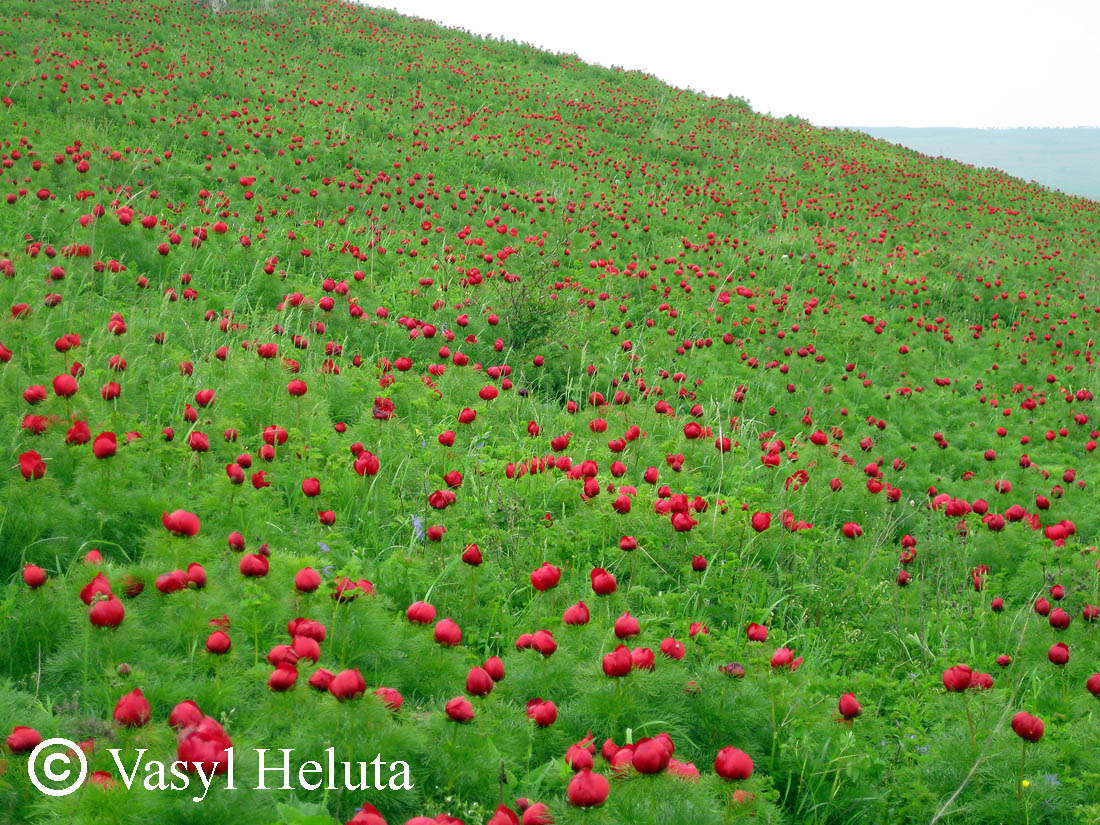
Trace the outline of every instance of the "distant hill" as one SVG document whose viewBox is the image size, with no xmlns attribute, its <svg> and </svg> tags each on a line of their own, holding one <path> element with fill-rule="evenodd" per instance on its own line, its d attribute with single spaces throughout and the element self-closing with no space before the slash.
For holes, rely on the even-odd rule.
<svg viewBox="0 0 1100 825">
<path fill-rule="evenodd" d="M 954 159 L 980 167 L 998 168 L 1010 174 L 1070 194 L 1100 200 L 1100 128 L 1028 128 L 1002 129 L 867 127 L 852 127 L 873 136 L 906 146 L 924 154 Z"/>
</svg>

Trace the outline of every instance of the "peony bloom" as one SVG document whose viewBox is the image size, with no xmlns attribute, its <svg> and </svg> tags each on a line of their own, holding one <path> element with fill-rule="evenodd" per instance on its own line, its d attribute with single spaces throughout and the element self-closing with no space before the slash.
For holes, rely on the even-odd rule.
<svg viewBox="0 0 1100 825">
<path fill-rule="evenodd" d="M 615 577 L 605 569 L 596 567 L 591 571 L 590 576 L 592 589 L 597 596 L 609 595 L 613 593 L 617 590 L 617 583 Z"/>
<path fill-rule="evenodd" d="M 32 589 L 36 589 L 42 586 L 47 579 L 47 574 L 43 569 L 33 564 L 26 564 L 23 569 L 22 574 L 25 583 Z"/>
<path fill-rule="evenodd" d="M 671 523 L 675 532 L 687 532 L 691 531 L 693 527 L 697 525 L 698 521 L 692 518 L 688 513 L 682 512 L 674 512 L 671 516 Z"/>
<path fill-rule="evenodd" d="M 486 660 L 482 667 L 494 682 L 501 682 L 505 677 L 505 671 L 503 663 L 499 657 L 495 655 Z"/>
<path fill-rule="evenodd" d="M 520 825 L 520 821 L 516 813 L 502 803 L 500 803 L 494 814 L 485 825 Z"/>
<path fill-rule="evenodd" d="M 556 706 L 552 701 L 543 701 L 540 696 L 528 701 L 526 708 L 526 715 L 531 719 L 540 727 L 548 727 L 556 721 L 558 713 Z"/>
<path fill-rule="evenodd" d="M 749 641 L 760 642 L 766 641 L 768 634 L 768 630 L 765 626 L 755 623 L 750 623 L 747 628 L 746 633 Z"/>
<path fill-rule="evenodd" d="M 686 781 L 697 782 L 700 777 L 697 767 L 691 762 L 684 763 L 679 761 L 674 758 L 670 758 L 667 768 L 669 774 Z"/>
<path fill-rule="evenodd" d="M 233 747 L 232 741 L 218 722 L 209 716 L 204 716 L 196 726 L 184 728 L 179 735 L 177 747 L 177 760 L 183 763 L 185 772 L 194 772 L 201 769 L 206 775 L 226 773 L 229 763 L 228 749 Z"/>
<path fill-rule="evenodd" d="M 570 782 L 567 790 L 569 803 L 574 806 L 587 808 L 600 806 L 605 802 L 609 794 L 610 786 L 607 778 L 590 770 L 586 769 L 576 773 Z"/>
<path fill-rule="evenodd" d="M 446 703 L 445 710 L 446 714 L 451 720 L 462 723 L 470 721 L 474 718 L 474 711 L 472 706 L 464 697 L 456 697 Z"/>
<path fill-rule="evenodd" d="M 330 681 L 328 688 L 329 692 L 337 699 L 341 701 L 357 698 L 366 692 L 366 683 L 358 668 L 341 671 Z"/>
<path fill-rule="evenodd" d="M 225 631 L 221 630 L 216 630 L 210 634 L 205 645 L 208 652 L 217 655 L 222 655 L 229 651 L 231 644 L 231 639 Z"/>
<path fill-rule="evenodd" d="M 376 397 L 373 404 L 372 415 L 374 419 L 381 420 L 388 420 L 393 417 L 395 408 L 394 403 L 391 399 L 387 398 Z"/>
<path fill-rule="evenodd" d="M 320 587 L 321 581 L 321 575 L 311 567 L 305 567 L 297 572 L 295 578 L 295 587 L 299 592 L 306 593 L 310 593 L 314 592 Z"/>
<path fill-rule="evenodd" d="M 385 707 L 395 712 L 399 711 L 403 704 L 403 697 L 397 690 L 386 687 L 380 687 L 375 690 L 375 695 L 379 697 Z"/>
<path fill-rule="evenodd" d="M 198 533 L 201 525 L 199 518 L 195 514 L 179 509 L 170 514 L 162 513 L 162 521 L 165 528 L 177 535 L 187 537 L 193 537 Z"/>
<path fill-rule="evenodd" d="M 434 638 L 436 642 L 446 646 L 456 646 L 461 642 L 462 636 L 461 630 L 455 622 L 448 618 L 440 621 L 435 625 L 434 632 Z"/>
<path fill-rule="evenodd" d="M 38 452 L 32 450 L 20 454 L 18 457 L 20 471 L 23 477 L 27 481 L 32 481 L 42 479 L 46 473 L 46 465 Z"/>
<path fill-rule="evenodd" d="M 1070 625 L 1072 616 L 1060 607 L 1056 607 L 1049 615 L 1048 620 L 1051 627 L 1057 630 L 1064 630 Z"/>
<path fill-rule="evenodd" d="M 100 595 L 107 597 L 113 596 L 111 588 L 106 576 L 101 571 L 81 589 L 79 595 L 84 604 L 90 606 L 95 598 Z"/>
<path fill-rule="evenodd" d="M 284 644 L 278 644 L 271 649 L 265 658 L 271 665 L 276 666 L 282 663 L 294 664 L 298 661 L 299 656 L 292 646 Z"/>
<path fill-rule="evenodd" d="M 177 569 L 157 577 L 155 585 L 159 592 L 163 594 L 168 594 L 180 591 L 186 589 L 188 581 L 186 572 Z"/>
<path fill-rule="evenodd" d="M 842 695 L 838 706 L 840 714 L 847 720 L 853 719 L 862 713 L 862 709 L 854 694 L 849 692 Z"/>
<path fill-rule="evenodd" d="M 483 558 L 482 554 L 477 544 L 469 544 L 464 550 L 461 556 L 463 562 L 471 566 L 478 566 L 482 564 Z"/>
<path fill-rule="evenodd" d="M 725 747 L 717 754 L 714 765 L 715 771 L 721 777 L 728 780 L 741 780 L 748 779 L 753 773 L 753 763 L 751 758 L 741 750 L 731 747 Z"/>
<path fill-rule="evenodd" d="M 968 667 L 964 665 L 956 665 L 944 671 L 942 679 L 945 688 L 949 691 L 956 692 L 960 692 L 964 691 L 970 687 L 973 676 L 973 671 Z"/>
<path fill-rule="evenodd" d="M 91 434 L 86 421 L 75 421 L 66 433 L 66 443 L 70 445 L 82 445 L 91 441 Z"/>
<path fill-rule="evenodd" d="M 418 601 L 410 605 L 406 612 L 407 619 L 412 623 L 422 625 L 426 625 L 430 624 L 435 620 L 436 612 L 435 608 L 430 604 L 422 601 Z"/>
<path fill-rule="evenodd" d="M 374 806 L 365 802 L 363 806 L 345 825 L 387 825 L 386 820 L 382 817 Z"/>
<path fill-rule="evenodd" d="M 574 626 L 584 625 L 588 623 L 590 619 L 590 614 L 586 605 L 582 600 L 565 610 L 563 617 L 564 624 Z"/>
<path fill-rule="evenodd" d="M 288 622 L 287 627 L 287 632 L 293 637 L 301 636 L 310 638 L 320 643 L 325 641 L 327 631 L 324 625 L 320 622 L 299 617 Z"/>
<path fill-rule="evenodd" d="M 1065 643 L 1059 642 L 1051 646 L 1048 651 L 1048 658 L 1051 663 L 1059 666 L 1063 666 L 1069 661 L 1070 653 L 1068 646 Z"/>
<path fill-rule="evenodd" d="M 196 703 L 191 700 L 186 700 L 176 705 L 171 712 L 168 720 L 169 726 L 178 731 L 184 728 L 197 726 L 202 720 L 204 715 Z"/>
<path fill-rule="evenodd" d="M 526 808 L 523 812 L 520 825 L 552 825 L 556 821 L 549 809 L 544 803 L 536 802 Z"/>
<path fill-rule="evenodd" d="M 476 696 L 484 696 L 491 692 L 494 685 L 494 680 L 486 670 L 482 667 L 474 666 L 469 671 L 466 681 L 466 692 L 471 695 Z"/>
<path fill-rule="evenodd" d="M 531 637 L 530 647 L 546 657 L 552 656 L 557 649 L 557 643 L 551 632 L 543 629 L 539 629 Z"/>
<path fill-rule="evenodd" d="M 770 660 L 770 666 L 774 669 L 789 667 L 792 672 L 798 668 L 802 661 L 801 657 L 795 659 L 792 652 L 789 648 L 783 647 L 776 650 Z"/>
<path fill-rule="evenodd" d="M 24 401 L 33 406 L 46 400 L 48 396 L 45 387 L 38 385 L 32 385 L 27 387 L 22 394 Z"/>
<path fill-rule="evenodd" d="M 123 576 L 122 583 L 124 594 L 129 598 L 134 598 L 143 592 L 145 584 L 144 580 L 134 576 L 128 573 Z"/>
<path fill-rule="evenodd" d="M 295 666 L 285 661 L 281 661 L 277 666 L 269 679 L 267 684 L 269 689 L 276 692 L 284 692 L 292 688 L 296 682 L 298 677 L 298 672 Z"/>
<path fill-rule="evenodd" d="M 602 667 L 605 674 L 609 677 L 619 677 L 626 676 L 631 670 L 633 666 L 633 659 L 630 650 L 624 645 L 620 644 L 615 650 L 605 655 L 602 661 Z"/>
<path fill-rule="evenodd" d="M 639 635 L 641 631 L 639 623 L 635 617 L 631 616 L 629 612 L 626 612 L 617 619 L 614 625 L 614 634 L 620 639 L 624 639 L 633 636 Z"/>
<path fill-rule="evenodd" d="M 659 774 L 668 767 L 672 754 L 661 738 L 646 738 L 635 744 L 631 763 L 635 770 L 643 774 Z"/>
<path fill-rule="evenodd" d="M 1021 711 L 1014 715 L 1011 721 L 1011 726 L 1014 732 L 1023 739 L 1028 742 L 1036 742 L 1043 736 L 1044 730 L 1044 724 L 1039 718 L 1025 711 Z"/>
<path fill-rule="evenodd" d="M 531 572 L 530 577 L 531 582 L 535 589 L 541 592 L 551 589 L 557 586 L 561 577 L 561 568 L 544 561 L 543 565 Z"/>
<path fill-rule="evenodd" d="M 254 578 L 258 578 L 266 576 L 269 570 L 269 563 L 267 557 L 261 554 L 257 553 L 242 556 L 239 566 L 241 574 L 247 577 Z"/>
<path fill-rule="evenodd" d="M 746 671 L 744 667 L 740 663 L 734 662 L 719 666 L 719 671 L 732 678 L 744 678 Z"/>
<path fill-rule="evenodd" d="M 641 647 L 631 650 L 632 664 L 632 669 L 648 670 L 652 671 L 655 666 L 655 656 L 653 652 L 650 648 Z"/>
<path fill-rule="evenodd" d="M 9 749 L 15 754 L 28 753 L 32 751 L 43 741 L 42 737 L 38 731 L 29 727 L 16 725 L 13 729 L 12 733 L 7 736 L 6 743 Z"/>
<path fill-rule="evenodd" d="M 354 600 L 361 595 L 374 595 L 374 588 L 371 582 L 365 579 L 360 579 L 354 582 L 346 577 L 342 577 L 340 581 L 336 584 L 331 595 L 332 599 L 343 604 Z"/>
<path fill-rule="evenodd" d="M 98 459 L 105 459 L 115 456 L 117 449 L 117 440 L 114 432 L 102 432 L 96 436 L 93 442 L 92 448 L 94 456 Z M 85 442 L 70 441 L 70 443 L 83 443 Z"/>
<path fill-rule="evenodd" d="M 685 654 L 685 650 L 683 644 L 672 637 L 667 637 L 660 643 L 660 650 L 662 654 L 672 659 L 679 661 L 683 659 Z"/>
<path fill-rule="evenodd" d="M 125 615 L 125 610 L 120 600 L 111 594 L 108 598 L 99 600 L 93 603 L 89 612 L 89 620 L 94 627 L 109 628 L 116 627 L 122 623 Z"/>
<path fill-rule="evenodd" d="M 591 769 L 594 765 L 593 755 L 590 749 L 593 746 L 584 747 L 579 743 L 570 746 L 565 755 L 565 763 L 575 772 L 587 769 Z"/>
<path fill-rule="evenodd" d="M 113 717 L 118 724 L 127 727 L 142 727 L 150 722 L 151 714 L 151 708 L 139 687 L 119 699 L 114 710 Z"/>
</svg>

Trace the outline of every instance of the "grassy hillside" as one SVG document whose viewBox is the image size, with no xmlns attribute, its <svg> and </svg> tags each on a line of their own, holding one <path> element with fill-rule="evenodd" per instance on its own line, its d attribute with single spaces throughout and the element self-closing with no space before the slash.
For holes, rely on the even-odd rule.
<svg viewBox="0 0 1100 825">
<path fill-rule="evenodd" d="M 0 113 L 0 407 L 6 468 L 0 482 L 0 612 L 8 632 L 0 653 L 0 715 L 8 745 L 0 758 L 0 820 L 22 823 L 589 823 L 1088 823 L 1097 821 L 1098 544 L 1097 204 L 846 132 L 760 116 L 742 103 L 678 91 L 648 77 L 454 32 L 370 8 L 311 0 L 214 13 L 189 2 L 41 1 L 3 5 Z M 49 797 L 34 787 L 30 751 L 51 736 L 81 744 L 89 778 L 73 794 Z M 365 762 L 370 781 L 281 788 L 256 760 L 293 748 L 293 762 Z M 180 762 L 187 789 L 132 766 L 143 759 Z M 234 748 L 235 786 L 212 772 Z"/>
</svg>

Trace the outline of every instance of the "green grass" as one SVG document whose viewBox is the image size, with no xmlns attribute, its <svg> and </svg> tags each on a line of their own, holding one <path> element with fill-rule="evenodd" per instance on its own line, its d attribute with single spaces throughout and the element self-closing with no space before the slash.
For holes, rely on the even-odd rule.
<svg viewBox="0 0 1100 825">
<path fill-rule="evenodd" d="M 188 698 L 222 725 L 243 760 L 235 792 L 216 785 L 201 804 L 187 791 L 88 787 L 55 799 L 33 789 L 25 753 L 0 756 L 0 811 L 16 823 L 345 823 L 368 801 L 392 823 L 444 813 L 474 824 L 521 797 L 547 804 L 559 823 L 1096 823 L 1096 699 L 1085 689 L 1100 649 L 1082 608 L 1099 602 L 1096 416 L 1097 204 L 873 140 L 665 86 L 653 78 L 471 36 L 370 8 L 321 2 L 255 4 L 212 16 L 193 3 L 38 2 L 5 10 L 0 231 L 0 341 L 12 357 L 0 365 L 0 578 L 0 722 L 94 744 L 89 768 L 120 778 L 108 748 L 170 762 L 177 754 L 168 714 Z M 565 751 L 589 734 L 621 745 L 666 732 L 700 780 L 615 773 L 598 754 L 594 770 L 612 778 L 607 804 L 589 813 L 569 805 Z M 294 748 L 299 760 L 320 760 L 331 746 L 342 760 L 407 761 L 412 790 L 256 790 L 255 748 Z M 299 615 L 327 626 L 318 665 L 302 660 L 294 689 L 271 692 L 267 657 Z M 507 673 L 463 726 L 444 715 L 472 667 L 497 654 Z M 642 626 L 628 646 L 656 651 L 656 668 L 612 680 L 600 668 L 626 611 Z M 126 608 L 119 629 L 92 628 L 78 593 L 101 570 Z M 316 668 L 360 670 L 368 692 L 344 704 L 306 684 Z M 462 628 L 461 644 L 444 648 L 404 613 L 422 599 Z M 65 439 L 72 420 L 118 434 L 118 454 L 103 461 Z M 957 695 L 943 689 L 942 671 L 961 662 L 994 678 L 994 688 Z M 132 730 L 111 720 L 117 700 L 138 687 L 151 704 L 152 722 Z M 161 595 L 156 578 L 195 562 L 205 567 L 207 587 Z M 1029 746 L 1020 787 L 1020 742 L 1008 722 L 1021 709 L 1045 721 L 1044 738 Z M 244 578 L 227 536 L 270 551 L 268 576 Z M 1073 623 L 1058 632 L 1032 606 L 1058 583 Z M 751 755 L 753 776 L 728 783 L 713 768 L 725 746 Z M 973 510 L 949 516 L 941 494 L 995 514 L 1025 511 L 997 533 Z M 160 516 L 183 508 L 202 520 L 194 538 L 169 535 Z M 375 592 L 341 604 L 330 597 L 341 578 L 370 580 Z M 225 615 L 233 648 L 221 658 L 205 652 L 206 637 Z M 533 697 L 555 702 L 558 720 L 538 729 L 524 712 Z M 515 642 L 538 629 L 552 632 L 558 649 L 548 658 Z M 539 593 L 529 575 L 546 561 L 563 570 L 558 587 Z M 81 362 L 76 396 L 56 398 L 50 382 Z M 445 510 L 428 503 L 452 470 L 464 476 Z M 554 460 L 595 461 L 596 491 Z M 323 575 L 316 594 L 296 593 L 295 573 L 308 565 Z M 616 576 L 617 592 L 597 597 L 589 584 L 595 566 Z M 45 477 L 24 480 L 19 457 L 32 449 L 44 460 Z M 354 444 L 379 457 L 376 476 L 355 472 Z M 678 532 L 665 508 L 686 503 L 696 524 Z M 288 433 L 269 461 L 260 455 L 269 425 Z M 380 685 L 400 691 L 405 704 L 393 713 L 373 694 Z M 591 623 L 566 627 L 562 613 L 584 599 Z M 795 672 L 768 665 L 780 646 L 803 660 Z M 238 488 L 224 470 L 243 453 L 253 460 Z M 837 702 L 851 691 L 863 714 L 845 722 Z M 32 562 L 49 580 L 32 591 L 20 575 Z M 1056 640 L 1072 650 L 1064 669 L 1046 658 Z M 682 661 L 657 653 L 669 636 L 685 646 Z M 749 622 L 769 627 L 766 643 L 746 639 Z M 474 569 L 460 559 L 473 542 L 485 559 Z M 21 396 L 32 384 L 48 389 L 33 408 Z M 192 453 L 191 432 L 209 436 L 209 452 Z M 77 333 L 80 346 L 61 353 L 54 342 Z M 750 526 L 757 510 L 773 517 L 762 533 Z M 99 396 L 109 380 L 122 387 L 117 401 Z M 287 394 L 292 377 L 307 382 L 304 397 Z M 711 432 L 688 439 L 689 421 Z M 971 571 L 989 567 L 978 592 Z"/>
</svg>

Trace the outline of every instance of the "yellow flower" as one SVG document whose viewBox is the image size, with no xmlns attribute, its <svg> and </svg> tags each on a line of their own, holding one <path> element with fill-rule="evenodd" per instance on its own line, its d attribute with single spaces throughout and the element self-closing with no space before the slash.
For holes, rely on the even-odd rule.
<svg viewBox="0 0 1100 825">
<path fill-rule="evenodd" d="M 1031 785 L 1030 784 L 1029 780 L 1026 779 L 1022 780 L 1021 784 L 1023 788 L 1027 788 Z"/>
</svg>

